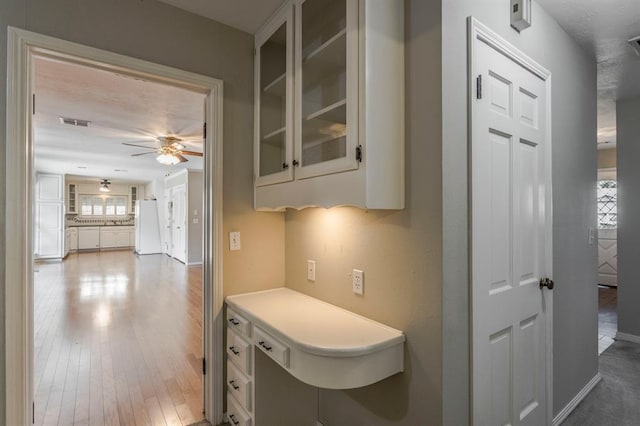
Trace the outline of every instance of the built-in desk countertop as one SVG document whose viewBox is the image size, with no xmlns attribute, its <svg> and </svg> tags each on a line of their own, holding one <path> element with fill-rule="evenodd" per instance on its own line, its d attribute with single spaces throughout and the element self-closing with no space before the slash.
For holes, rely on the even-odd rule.
<svg viewBox="0 0 640 426">
<path fill-rule="evenodd" d="M 269 290 L 226 297 L 228 308 L 227 315 L 228 327 L 244 327 L 244 331 L 248 333 L 254 345 L 270 356 L 295 377 L 304 382 L 317 387 L 336 389 L 356 388 L 371 384 L 402 371 L 404 367 L 404 334 L 400 331 L 314 298 L 286 288 Z"/>
</svg>

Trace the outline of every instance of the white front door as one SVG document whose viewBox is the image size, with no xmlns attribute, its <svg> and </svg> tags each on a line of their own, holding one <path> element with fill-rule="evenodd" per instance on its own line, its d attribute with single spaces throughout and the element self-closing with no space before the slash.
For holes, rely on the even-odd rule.
<svg viewBox="0 0 640 426">
<path fill-rule="evenodd" d="M 473 418 L 475 426 L 522 425 L 539 426 L 549 424 L 548 398 L 551 392 L 549 373 L 551 293 L 547 288 L 541 289 L 540 280 L 550 275 L 550 187 L 549 141 L 547 134 L 547 82 L 512 58 L 525 57 L 518 53 L 507 57 L 508 51 L 517 52 L 502 39 L 474 36 L 472 48 L 472 129 L 471 156 L 472 232 L 472 324 Z M 476 92 L 479 83 L 482 90 Z"/>
<path fill-rule="evenodd" d="M 163 253 L 164 253 L 170 256 L 172 255 L 172 231 L 173 227 L 172 223 L 173 219 L 172 198 L 172 192 L 170 188 L 165 191 L 165 195 L 164 199 L 165 205 L 165 220 L 163 248 Z"/>
<path fill-rule="evenodd" d="M 186 237 L 186 192 L 184 184 L 172 188 L 172 242 L 173 246 L 172 253 L 173 257 L 185 263 L 186 263 L 186 250 L 187 244 Z"/>
</svg>

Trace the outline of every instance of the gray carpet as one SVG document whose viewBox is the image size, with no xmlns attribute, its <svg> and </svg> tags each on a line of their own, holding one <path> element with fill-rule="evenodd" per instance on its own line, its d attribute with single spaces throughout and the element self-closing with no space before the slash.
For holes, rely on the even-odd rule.
<svg viewBox="0 0 640 426">
<path fill-rule="evenodd" d="M 578 406 L 562 424 L 564 426 L 640 426 L 640 345 L 621 341 L 617 341 L 601 355 L 599 361 L 599 369 L 602 380 L 593 390 Z"/>
</svg>

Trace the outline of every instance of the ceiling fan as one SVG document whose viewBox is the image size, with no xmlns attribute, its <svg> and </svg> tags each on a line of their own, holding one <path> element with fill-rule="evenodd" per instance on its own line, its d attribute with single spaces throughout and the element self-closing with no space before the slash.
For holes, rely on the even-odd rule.
<svg viewBox="0 0 640 426">
<path fill-rule="evenodd" d="M 185 146 L 181 142 L 184 140 L 175 136 L 158 136 L 154 142 L 157 146 L 154 147 L 141 145 L 127 142 L 122 142 L 123 145 L 132 146 L 151 150 L 152 151 L 133 154 L 130 156 L 139 156 L 151 154 L 157 154 L 156 160 L 163 165 L 174 165 L 180 163 L 186 162 L 189 160 L 184 155 L 202 157 L 204 153 L 195 151 L 185 150 Z M 142 141 L 139 143 L 143 143 L 147 141 Z"/>
<path fill-rule="evenodd" d="M 102 179 L 102 180 L 99 187 L 99 191 L 102 192 L 110 192 L 111 190 L 108 185 L 109 185 L 112 183 L 106 179 Z"/>
</svg>

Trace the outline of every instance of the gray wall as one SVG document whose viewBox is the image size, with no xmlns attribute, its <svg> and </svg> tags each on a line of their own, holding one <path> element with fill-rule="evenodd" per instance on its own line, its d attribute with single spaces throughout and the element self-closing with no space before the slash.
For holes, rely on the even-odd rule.
<svg viewBox="0 0 640 426">
<path fill-rule="evenodd" d="M 444 250 L 443 281 L 443 373 L 444 425 L 460 425 L 468 423 L 469 414 L 465 396 L 469 394 L 468 371 L 468 283 L 467 148 L 467 17 L 472 15 L 552 72 L 553 204 L 554 221 L 553 276 L 557 286 L 554 290 L 554 333 L 553 344 L 554 366 L 554 387 L 553 410 L 556 415 L 597 372 L 597 247 L 588 245 L 588 228 L 596 226 L 595 192 L 596 168 L 596 60 L 586 54 L 537 3 L 533 2 L 533 26 L 519 34 L 509 27 L 509 0 L 459 0 L 443 2 L 443 186 Z"/>
<path fill-rule="evenodd" d="M 230 253 L 224 248 L 224 279 L 225 293 L 229 294 L 280 286 L 284 281 L 284 219 L 282 214 L 257 213 L 253 211 L 252 168 L 253 82 L 253 36 L 229 27 L 152 0 L 1 0 L 0 5 L 0 81 L 6 81 L 6 59 L 7 25 L 13 26 L 146 60 L 218 78 L 224 79 L 224 234 L 232 229 L 244 231 L 242 251 Z M 4 82 L 0 87 L 0 195 L 0 231 L 3 243 L 0 247 L 0 320 L 2 324 L 0 331 L 0 418 L 4 418 L 4 292 L 5 208 L 5 122 L 6 88 Z"/>
<path fill-rule="evenodd" d="M 345 308 L 404 331 L 407 335 L 405 372 L 363 388 L 341 391 L 320 389 L 318 393 L 300 392 L 279 385 L 278 397 L 287 399 L 291 405 L 313 406 L 317 398 L 319 420 L 325 425 L 441 425 L 441 338 L 441 264 L 442 260 L 441 173 L 441 47 L 440 2 L 426 2 L 422 0 L 407 0 L 406 4 L 406 50 L 406 208 L 401 211 L 380 211 L 349 208 L 290 210 L 286 212 L 286 283 L 289 287 Z M 364 297 L 352 294 L 349 274 L 353 268 L 363 269 L 365 273 Z M 306 280 L 306 259 L 316 260 L 316 281 L 312 284 Z M 287 424 L 309 424 L 300 416 L 300 421 Z"/>
<path fill-rule="evenodd" d="M 625 100 L 619 100 L 616 107 L 617 113 L 617 152 L 618 208 L 618 230 L 617 234 L 618 242 L 618 331 L 640 337 L 640 309 L 638 303 L 640 299 L 640 265 L 638 261 L 640 257 L 640 224 L 637 220 L 640 216 L 640 198 L 637 191 L 640 186 L 640 169 L 638 165 L 640 161 L 640 98 Z"/>
</svg>

